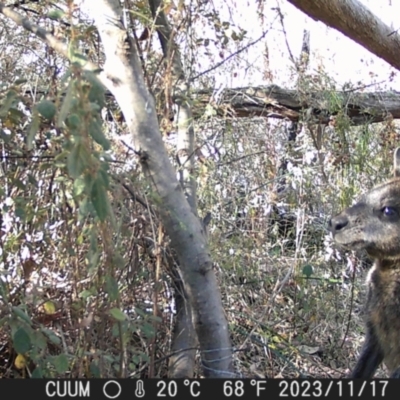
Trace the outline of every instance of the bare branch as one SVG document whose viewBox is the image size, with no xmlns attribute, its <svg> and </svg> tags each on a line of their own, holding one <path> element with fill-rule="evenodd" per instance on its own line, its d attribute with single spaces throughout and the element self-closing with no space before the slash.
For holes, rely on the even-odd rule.
<svg viewBox="0 0 400 400">
<path fill-rule="evenodd" d="M 298 91 L 282 88 L 276 85 L 256 87 L 246 87 L 223 90 L 219 95 L 217 105 L 212 98 L 213 93 L 211 89 L 196 90 L 193 94 L 195 105 L 193 110 L 195 118 L 202 115 L 206 106 L 211 103 L 215 109 L 218 115 L 238 118 L 259 116 L 267 118 L 288 119 L 295 122 L 300 119 L 305 109 L 321 123 L 328 123 L 331 116 L 336 115 L 339 111 L 345 113 L 352 121 L 354 125 L 385 121 L 390 114 L 392 119 L 400 119 L 400 93 L 396 91 L 356 93 L 352 91 L 340 91 L 312 92 L 304 99 L 300 98 Z"/>
<path fill-rule="evenodd" d="M 378 18 L 366 7 L 359 0 L 287 0 L 291 3 L 312 18 L 323 22 L 327 25 L 341 32 L 400 71 L 400 36 Z"/>
</svg>

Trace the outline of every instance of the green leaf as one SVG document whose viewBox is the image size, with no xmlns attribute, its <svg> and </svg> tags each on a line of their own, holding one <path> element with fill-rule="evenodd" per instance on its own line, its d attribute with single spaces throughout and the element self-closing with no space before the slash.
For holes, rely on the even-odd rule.
<svg viewBox="0 0 400 400">
<path fill-rule="evenodd" d="M 85 180 L 83 177 L 78 177 L 74 182 L 73 186 L 73 190 L 74 196 L 78 197 L 79 196 L 83 193 L 84 193 L 86 187 Z"/>
<path fill-rule="evenodd" d="M 87 150 L 85 146 L 80 142 L 75 144 L 72 150 L 68 155 L 67 159 L 67 163 L 68 171 L 71 177 L 75 179 L 79 177 L 87 167 L 90 160 L 90 155 Z"/>
<path fill-rule="evenodd" d="M 103 133 L 102 126 L 98 120 L 97 119 L 93 119 L 90 124 L 88 128 L 89 133 L 96 142 L 102 146 L 104 150 L 109 150 L 110 148 L 110 143 Z"/>
<path fill-rule="evenodd" d="M 61 354 L 59 355 L 53 359 L 53 365 L 55 366 L 56 370 L 59 374 L 63 374 L 64 373 L 68 370 L 69 366 L 68 360 L 65 354 Z"/>
<path fill-rule="evenodd" d="M 137 369 L 137 368 L 139 364 L 140 362 L 141 364 L 141 358 L 139 356 L 135 355 L 132 358 L 132 364 L 130 364 L 130 368 L 133 370 Z"/>
<path fill-rule="evenodd" d="M 97 103 L 93 102 L 89 104 L 90 106 L 90 113 L 94 114 L 98 113 L 101 109 L 101 108 Z"/>
<path fill-rule="evenodd" d="M 79 62 L 79 61 L 76 56 L 76 52 L 78 47 L 78 42 L 76 38 L 73 38 L 73 40 L 70 40 L 68 46 L 67 53 L 68 51 L 68 58 L 71 62 L 73 64 L 81 65 Z"/>
<path fill-rule="evenodd" d="M 26 215 L 25 209 L 19 206 L 18 205 L 15 209 L 15 215 L 21 219 L 21 220 L 25 221 Z"/>
<path fill-rule="evenodd" d="M 313 269 L 311 265 L 305 265 L 303 268 L 303 276 L 304 274 L 307 278 L 311 278 L 310 277 L 313 273 Z"/>
<path fill-rule="evenodd" d="M 24 113 L 17 109 L 13 107 L 11 107 L 8 115 L 9 119 L 15 124 L 16 124 L 20 123 L 22 118 L 25 116 Z"/>
<path fill-rule="evenodd" d="M 54 9 L 52 10 L 50 10 L 47 15 L 50 19 L 54 20 L 58 20 L 62 18 L 65 14 L 62 10 Z"/>
<path fill-rule="evenodd" d="M 42 328 L 41 330 L 43 333 L 53 344 L 58 345 L 61 343 L 61 339 L 51 330 L 46 328 Z"/>
<path fill-rule="evenodd" d="M 105 106 L 104 90 L 102 86 L 100 84 L 96 83 L 92 83 L 89 93 L 88 97 L 89 97 L 90 102 L 96 104 L 99 110 Z"/>
<path fill-rule="evenodd" d="M 161 323 L 162 322 L 162 318 L 158 316 L 154 315 L 151 315 L 149 318 L 149 320 L 153 321 L 157 323 Z"/>
<path fill-rule="evenodd" d="M 13 337 L 13 340 L 14 348 L 17 353 L 23 354 L 29 351 L 31 346 L 31 340 L 29 335 L 24 328 L 19 328 L 15 333 Z"/>
<path fill-rule="evenodd" d="M 94 71 L 85 71 L 84 74 L 85 79 L 90 83 L 90 88 L 89 92 L 88 97 L 91 103 L 96 103 L 102 109 L 105 105 L 105 90 L 103 86 L 100 82 Z"/>
<path fill-rule="evenodd" d="M 24 78 L 18 78 L 20 79 L 16 79 L 14 83 L 16 85 L 20 85 L 24 84 L 28 82 L 28 80 Z"/>
<path fill-rule="evenodd" d="M 13 313 L 24 321 L 31 325 L 31 321 L 30 317 L 20 308 L 15 306 L 12 308 Z"/>
<path fill-rule="evenodd" d="M 107 277 L 106 275 L 106 290 L 110 297 L 110 300 L 113 301 L 117 299 L 118 297 L 119 292 L 118 291 L 118 284 L 114 277 L 108 275 Z"/>
<path fill-rule="evenodd" d="M 45 118 L 49 120 L 53 119 L 56 113 L 56 108 L 55 104 L 52 101 L 44 99 L 46 100 L 42 100 L 37 106 L 37 109 L 40 114 Z"/>
<path fill-rule="evenodd" d="M 86 256 L 88 261 L 87 268 L 87 270 L 89 275 L 96 274 L 98 269 L 100 257 L 100 251 L 94 252 L 90 251 L 92 252 L 88 252 L 87 256 Z"/>
<path fill-rule="evenodd" d="M 28 177 L 28 182 L 34 186 L 34 187 L 38 188 L 39 186 L 38 182 L 34 176 L 35 175 L 29 174 Z"/>
<path fill-rule="evenodd" d="M 99 367 L 95 362 L 91 362 L 90 367 L 90 371 L 92 375 L 92 378 L 100 378 L 101 376 L 100 368 Z"/>
<path fill-rule="evenodd" d="M 147 313 L 139 308 L 136 307 L 135 310 L 136 313 L 140 316 L 144 317 L 148 317 L 148 313 Z"/>
<path fill-rule="evenodd" d="M 4 299 L 3 300 L 3 303 L 7 304 L 8 302 L 8 288 L 5 282 L 1 279 L 0 280 L 0 298 Z M 28 319 L 29 323 L 29 317 L 25 314 Z"/>
<path fill-rule="evenodd" d="M 103 182 L 102 178 L 98 177 L 94 182 L 92 187 L 91 194 L 91 201 L 96 211 L 98 218 L 103 222 L 109 213 L 109 202 L 106 189 Z"/>
<path fill-rule="evenodd" d="M 60 109 L 57 121 L 57 127 L 62 127 L 63 122 L 65 121 L 71 109 L 73 103 L 74 87 L 72 83 L 73 82 L 69 82 L 68 88 L 65 95 L 64 100 Z"/>
<path fill-rule="evenodd" d="M 28 150 L 31 150 L 33 146 L 33 141 L 37 132 L 38 132 L 40 125 L 40 119 L 38 113 L 34 110 L 31 122 L 29 128 L 27 136 L 27 146 Z"/>
<path fill-rule="evenodd" d="M 92 292 L 88 290 L 85 290 L 80 293 L 79 292 L 79 297 L 85 299 L 86 299 L 92 296 L 93 294 Z"/>
<path fill-rule="evenodd" d="M 43 372 L 41 368 L 39 367 L 37 368 L 32 372 L 31 377 L 32 378 L 43 378 Z"/>
<path fill-rule="evenodd" d="M 145 323 L 140 327 L 141 331 L 145 337 L 149 339 L 150 338 L 154 337 L 155 333 L 155 329 L 154 328 L 151 324 Z"/>
<path fill-rule="evenodd" d="M 80 202 L 79 200 L 78 209 L 78 217 L 79 221 L 83 221 L 86 217 L 90 215 L 91 216 L 95 215 L 95 211 L 92 203 L 85 197 Z"/>
<path fill-rule="evenodd" d="M 79 116 L 76 114 L 71 114 L 73 115 L 68 116 L 65 121 L 68 128 L 75 130 L 81 125 L 81 121 Z"/>
<path fill-rule="evenodd" d="M 31 342 L 36 351 L 45 349 L 47 346 L 47 341 L 45 336 L 42 332 L 38 331 L 33 331 L 31 334 L 30 339 L 31 337 Z"/>
<path fill-rule="evenodd" d="M 103 162 L 101 165 L 101 167 L 98 172 L 99 179 L 101 179 L 104 186 L 104 187 L 108 189 L 109 185 L 109 175 L 107 169 L 108 171 L 108 164 Z"/>
<path fill-rule="evenodd" d="M 12 181 L 13 186 L 25 191 L 26 190 L 26 186 L 25 182 L 24 182 L 18 178 L 14 179 Z M 25 206 L 26 205 L 26 201 L 25 199 L 21 199 L 21 197 L 18 197 L 18 204 L 22 204 L 21 203 Z"/>
<path fill-rule="evenodd" d="M 0 118 L 6 117 L 10 109 L 14 103 L 16 98 L 17 98 L 17 93 L 13 90 L 9 90 L 11 91 L 8 91 L 4 101 L 3 102 L 0 108 Z"/>
<path fill-rule="evenodd" d="M 120 321 L 124 321 L 126 319 L 126 315 L 119 309 L 118 308 L 114 308 L 109 311 L 110 314 L 115 320 Z"/>
<path fill-rule="evenodd" d="M 78 66 L 83 66 L 88 60 L 87 56 L 81 53 L 73 53 L 73 58 L 72 62 Z"/>
</svg>

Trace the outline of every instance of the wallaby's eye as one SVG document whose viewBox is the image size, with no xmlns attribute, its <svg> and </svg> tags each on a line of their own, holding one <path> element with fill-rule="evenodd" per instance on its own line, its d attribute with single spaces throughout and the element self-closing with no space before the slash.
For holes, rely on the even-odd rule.
<svg viewBox="0 0 400 400">
<path fill-rule="evenodd" d="M 382 210 L 383 215 L 388 217 L 392 217 L 398 214 L 395 208 L 391 207 L 384 207 Z"/>
</svg>

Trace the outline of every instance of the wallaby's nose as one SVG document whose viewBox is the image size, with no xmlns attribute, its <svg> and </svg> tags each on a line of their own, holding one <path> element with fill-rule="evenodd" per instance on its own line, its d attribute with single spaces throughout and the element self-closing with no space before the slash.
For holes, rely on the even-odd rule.
<svg viewBox="0 0 400 400">
<path fill-rule="evenodd" d="M 346 227 L 348 225 L 349 221 L 346 215 L 339 215 L 334 217 L 328 223 L 330 231 L 334 234 Z"/>
</svg>

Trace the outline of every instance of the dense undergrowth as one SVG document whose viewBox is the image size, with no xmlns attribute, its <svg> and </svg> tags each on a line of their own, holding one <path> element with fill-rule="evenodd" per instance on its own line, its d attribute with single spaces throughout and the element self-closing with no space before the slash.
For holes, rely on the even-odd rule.
<svg viewBox="0 0 400 400">
<path fill-rule="evenodd" d="M 297 377 L 341 377 L 354 364 L 363 339 L 362 307 L 364 296 L 364 277 L 370 263 L 362 255 L 346 254 L 335 249 L 327 231 L 329 217 L 350 203 L 361 193 L 388 176 L 397 127 L 377 125 L 326 127 L 317 146 L 306 124 L 296 125 L 257 118 L 225 121 L 210 119 L 198 122 L 198 166 L 197 171 L 199 211 L 202 217 L 211 212 L 208 237 L 230 327 L 234 350 L 235 370 L 244 376 Z M 0 288 L 0 378 L 37 376 L 54 377 L 166 377 L 174 315 L 174 284 L 169 275 L 175 260 L 156 214 L 151 207 L 151 198 L 129 146 L 115 139 L 109 159 L 109 196 L 114 222 L 98 222 L 90 206 L 77 202 L 76 185 L 67 173 L 67 161 L 57 155 L 61 152 L 60 137 L 43 134 L 28 153 L 18 153 L 16 143 L 23 144 L 22 134 L 2 137 L 2 185 L 0 189 L 2 214 Z M 172 135 L 165 139 L 172 156 L 174 139 Z M 295 130 L 295 140 L 288 140 L 288 129 Z M 108 124 L 110 131 L 119 127 Z"/>
</svg>

